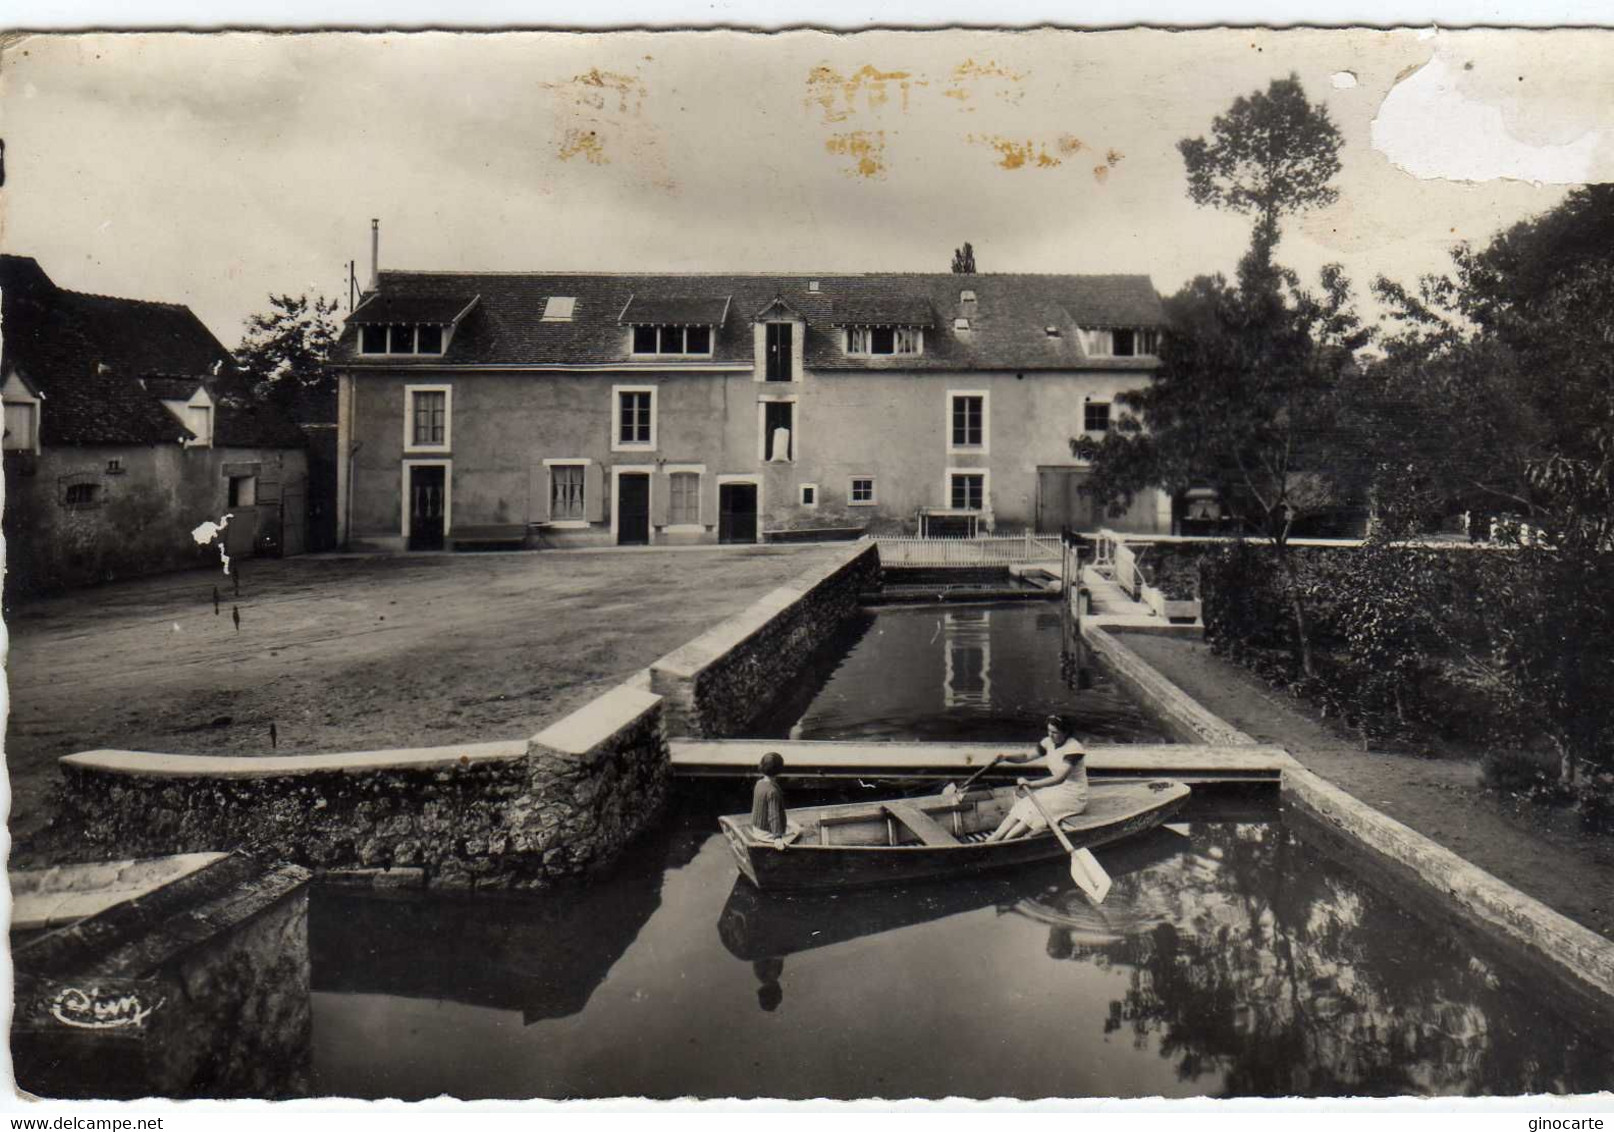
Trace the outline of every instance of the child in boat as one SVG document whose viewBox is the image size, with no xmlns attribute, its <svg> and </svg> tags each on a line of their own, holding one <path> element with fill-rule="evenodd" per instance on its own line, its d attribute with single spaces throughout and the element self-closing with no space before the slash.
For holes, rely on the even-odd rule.
<svg viewBox="0 0 1614 1132">
<path fill-rule="evenodd" d="M 786 809 L 783 791 L 777 780 L 784 767 L 782 756 L 775 752 L 767 752 L 759 762 L 759 771 L 761 776 L 754 789 L 751 822 L 751 834 L 759 840 L 774 843 L 782 848 L 801 835 L 798 828 L 787 826 Z"/>
<path fill-rule="evenodd" d="M 1088 801 L 1088 787 L 1084 748 L 1072 735 L 1069 723 L 1063 716 L 1052 715 L 1046 720 L 1047 734 L 1034 751 L 1019 755 L 1003 755 L 1003 761 L 1020 764 L 1042 761 L 1047 772 L 1045 777 L 1029 781 L 1024 778 L 1017 779 L 1017 793 L 1020 799 L 988 839 L 992 842 L 1021 837 L 1047 828 L 1047 822 L 1030 796 L 1030 791 L 1036 791 L 1036 800 L 1052 819 L 1056 820 L 1085 811 Z"/>
</svg>

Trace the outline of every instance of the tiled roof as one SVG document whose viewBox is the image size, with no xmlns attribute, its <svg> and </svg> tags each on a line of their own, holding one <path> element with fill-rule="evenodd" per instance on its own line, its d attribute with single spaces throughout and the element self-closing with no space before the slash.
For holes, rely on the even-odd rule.
<svg viewBox="0 0 1614 1132">
<path fill-rule="evenodd" d="M 624 325 L 721 326 L 731 303 L 727 295 L 654 298 L 642 297 L 635 293 L 619 320 Z"/>
<path fill-rule="evenodd" d="M 236 395 L 227 395 L 220 400 L 215 414 L 213 446 L 218 447 L 259 448 L 301 448 L 306 446 L 306 437 L 302 430 L 289 416 L 272 406 Z"/>
<path fill-rule="evenodd" d="M 832 304 L 831 326 L 927 327 L 933 325 L 936 321 L 928 299 L 897 292 L 893 293 L 872 292 L 835 300 Z"/>
<path fill-rule="evenodd" d="M 1069 369 L 1152 370 L 1157 363 L 1151 358 L 1085 358 L 1076 329 L 1124 326 L 1155 327 L 1165 322 L 1160 301 L 1148 277 L 1136 275 L 925 274 L 803 275 L 484 274 L 387 271 L 380 274 L 380 295 L 443 300 L 478 294 L 481 300 L 459 325 L 443 357 L 368 359 L 356 354 L 356 326 L 349 320 L 336 355 L 348 364 L 396 368 L 412 366 L 617 364 L 632 361 L 627 334 L 619 319 L 626 308 L 672 310 L 692 299 L 729 302 L 729 318 L 715 337 L 713 356 L 702 363 L 753 365 L 754 349 L 750 320 L 779 300 L 806 319 L 805 360 L 814 370 L 1036 370 Z M 839 324 L 850 310 L 906 319 L 927 312 L 922 356 L 847 357 Z M 549 296 L 575 296 L 577 306 L 571 322 L 541 320 Z M 970 320 L 967 333 L 953 329 L 957 317 Z M 962 302 L 962 291 L 974 291 L 976 301 Z M 663 369 L 694 363 L 658 363 Z"/>
<path fill-rule="evenodd" d="M 476 301 L 475 293 L 448 293 L 437 295 L 415 295 L 378 292 L 374 294 L 350 315 L 349 321 L 358 324 L 382 324 L 389 323 L 412 324 L 448 324 L 453 322 Z"/>
<path fill-rule="evenodd" d="M 200 376 L 146 376 L 140 380 L 147 391 L 162 400 L 188 401 L 205 383 Z"/>
<path fill-rule="evenodd" d="M 198 318 L 183 305 L 79 293 L 57 288 L 32 257 L 0 256 L 0 289 L 3 293 L 4 344 L 0 372 L 19 371 L 43 397 L 39 437 L 44 446 L 112 446 L 172 443 L 193 438 L 189 430 L 161 403 L 161 399 L 189 399 L 197 385 L 226 381 L 233 365 L 231 356 Z M 256 425 L 243 433 L 258 434 Z"/>
</svg>

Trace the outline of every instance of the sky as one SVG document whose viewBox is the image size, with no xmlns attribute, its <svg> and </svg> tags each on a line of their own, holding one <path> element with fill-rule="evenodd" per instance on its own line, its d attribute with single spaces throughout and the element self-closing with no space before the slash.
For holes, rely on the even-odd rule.
<svg viewBox="0 0 1614 1132">
<path fill-rule="evenodd" d="M 427 270 L 850 271 L 947 271 L 954 247 L 972 241 L 980 271 L 1144 273 L 1166 294 L 1200 273 L 1231 272 L 1249 237 L 1248 219 L 1191 204 L 1176 141 L 1205 134 L 1233 99 L 1294 72 L 1344 136 L 1338 203 L 1288 222 L 1278 258 L 1311 278 L 1324 263 L 1341 262 L 1362 294 L 1379 272 L 1405 280 L 1446 267 L 1451 248 L 1556 205 L 1570 184 L 1614 168 L 1614 34 L 1601 32 L 1233 31 L 734 33 L 730 32 L 191 34 L 37 35 L 10 41 L 0 62 L 0 107 L 8 179 L 0 190 L 0 237 L 7 252 L 34 256 L 60 286 L 188 304 L 228 347 L 271 293 L 316 291 L 345 300 L 347 261 L 368 277 L 370 218 L 381 219 L 381 266 Z"/>
</svg>

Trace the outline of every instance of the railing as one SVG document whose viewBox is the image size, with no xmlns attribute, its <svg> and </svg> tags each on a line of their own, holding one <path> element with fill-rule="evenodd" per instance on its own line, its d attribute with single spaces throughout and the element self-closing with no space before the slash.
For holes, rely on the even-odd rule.
<svg viewBox="0 0 1614 1132">
<path fill-rule="evenodd" d="M 988 566 L 1060 561 L 1062 553 L 1060 535 L 1027 531 L 1017 535 L 998 534 L 972 537 L 933 537 L 929 538 L 877 536 L 881 565 L 904 567 Z"/>
</svg>

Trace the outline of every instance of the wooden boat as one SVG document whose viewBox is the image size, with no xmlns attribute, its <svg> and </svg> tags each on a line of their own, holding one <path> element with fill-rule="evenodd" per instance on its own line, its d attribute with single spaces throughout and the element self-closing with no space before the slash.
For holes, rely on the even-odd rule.
<svg viewBox="0 0 1614 1132">
<path fill-rule="evenodd" d="M 790 809 L 787 821 L 802 831 L 787 847 L 752 835 L 749 814 L 724 816 L 718 820 L 742 874 L 762 890 L 806 890 L 858 887 L 960 875 L 1057 858 L 1065 852 L 1051 830 L 1019 839 L 990 843 L 985 840 L 1016 803 L 1013 786 L 964 793 Z M 1090 848 L 1134 835 L 1159 825 L 1185 803 L 1191 790 L 1172 779 L 1134 782 L 1104 782 L 1091 785 L 1088 810 L 1060 822 L 1075 847 Z"/>
</svg>

